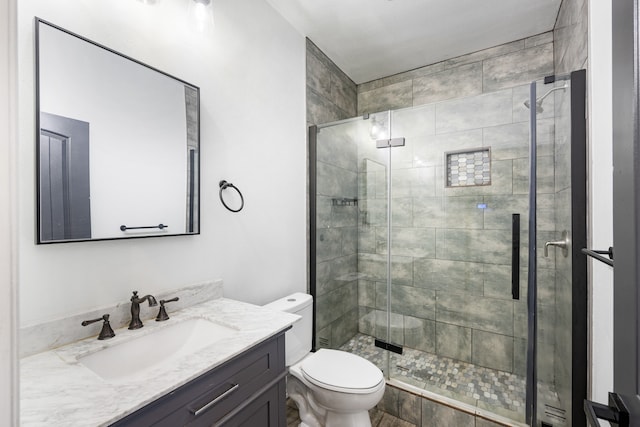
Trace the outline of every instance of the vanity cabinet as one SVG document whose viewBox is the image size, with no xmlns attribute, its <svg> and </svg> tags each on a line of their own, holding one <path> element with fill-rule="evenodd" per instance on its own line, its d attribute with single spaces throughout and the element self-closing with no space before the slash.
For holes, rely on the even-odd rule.
<svg viewBox="0 0 640 427">
<path fill-rule="evenodd" d="M 149 426 L 174 427 L 178 426 L 275 427 L 286 425 L 285 401 L 285 338 L 282 332 L 209 371 L 111 425 L 116 426 L 140 427 Z"/>
</svg>

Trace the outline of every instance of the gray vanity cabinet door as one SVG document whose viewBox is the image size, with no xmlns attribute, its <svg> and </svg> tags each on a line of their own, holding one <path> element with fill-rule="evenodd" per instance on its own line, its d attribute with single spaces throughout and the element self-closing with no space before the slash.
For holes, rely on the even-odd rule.
<svg viewBox="0 0 640 427">
<path fill-rule="evenodd" d="M 284 333 L 263 342 L 162 397 L 111 425 L 115 426 L 142 427 L 148 426 L 165 427 L 190 426 L 195 427 L 223 426 L 252 426 L 252 427 L 285 425 L 285 385 Z M 265 417 L 264 423 L 249 422 L 258 419 Z"/>
</svg>

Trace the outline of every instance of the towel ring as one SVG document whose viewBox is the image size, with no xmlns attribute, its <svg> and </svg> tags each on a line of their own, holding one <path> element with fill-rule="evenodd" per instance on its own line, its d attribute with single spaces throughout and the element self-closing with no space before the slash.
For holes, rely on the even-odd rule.
<svg viewBox="0 0 640 427">
<path fill-rule="evenodd" d="M 242 210 L 244 206 L 244 199 L 242 194 L 239 189 L 232 184 L 222 179 L 219 183 L 220 190 L 219 191 L 219 196 L 221 201 L 225 208 L 232 212 L 238 212 Z M 241 201 L 241 206 L 237 209 L 233 209 L 228 206 L 225 202 L 223 198 L 222 191 L 228 188 L 232 188 L 235 189 L 240 197 Z"/>
</svg>

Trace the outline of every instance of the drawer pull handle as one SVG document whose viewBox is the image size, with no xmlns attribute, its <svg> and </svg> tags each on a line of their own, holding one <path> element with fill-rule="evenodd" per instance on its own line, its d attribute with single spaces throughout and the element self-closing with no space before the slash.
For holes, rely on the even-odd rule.
<svg viewBox="0 0 640 427">
<path fill-rule="evenodd" d="M 235 384 L 230 388 L 223 393 L 215 398 L 211 401 L 200 408 L 196 410 L 192 409 L 190 411 L 194 416 L 198 416 L 214 405 L 218 402 L 224 399 L 233 393 L 239 388 L 239 384 Z"/>
</svg>

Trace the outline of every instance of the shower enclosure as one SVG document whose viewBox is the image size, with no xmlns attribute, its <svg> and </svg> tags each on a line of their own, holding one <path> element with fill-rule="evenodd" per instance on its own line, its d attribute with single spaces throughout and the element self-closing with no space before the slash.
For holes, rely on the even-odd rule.
<svg viewBox="0 0 640 427">
<path fill-rule="evenodd" d="M 503 418 L 532 425 L 570 426 L 581 413 L 581 399 L 585 397 L 586 359 L 586 302 L 586 289 L 586 262 L 580 253 L 586 235 L 584 189 L 584 71 L 495 92 L 365 116 L 310 128 L 310 172 L 311 288 L 315 305 L 314 347 L 339 348 L 368 358 L 384 371 L 388 383 L 422 395 L 475 406 Z"/>
</svg>

